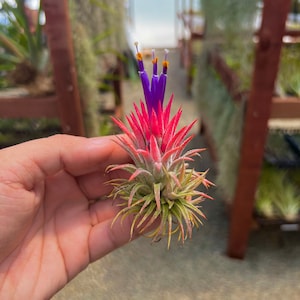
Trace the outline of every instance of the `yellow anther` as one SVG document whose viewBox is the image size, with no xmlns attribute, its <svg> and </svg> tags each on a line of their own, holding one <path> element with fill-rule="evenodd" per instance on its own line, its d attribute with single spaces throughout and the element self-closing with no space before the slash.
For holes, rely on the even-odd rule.
<svg viewBox="0 0 300 300">
<path fill-rule="evenodd" d="M 152 59 L 152 63 L 155 64 L 157 63 L 158 59 L 157 57 L 156 57 Z"/>
<path fill-rule="evenodd" d="M 143 57 L 142 59 L 142 54 L 139 52 L 137 52 L 136 56 L 137 60 L 142 61 Z"/>
<path fill-rule="evenodd" d="M 168 68 L 169 62 L 165 60 L 162 62 L 163 67 Z"/>
</svg>

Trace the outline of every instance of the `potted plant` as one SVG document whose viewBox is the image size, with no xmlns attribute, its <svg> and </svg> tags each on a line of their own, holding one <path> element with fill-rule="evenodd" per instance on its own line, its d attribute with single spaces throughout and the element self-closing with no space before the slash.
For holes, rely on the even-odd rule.
<svg viewBox="0 0 300 300">
<path fill-rule="evenodd" d="M 22 87 L 26 88 L 30 95 L 35 95 L 48 94 L 53 92 L 53 81 L 50 72 L 49 55 L 43 32 L 43 27 L 40 21 L 40 17 L 42 14 L 41 6 L 35 11 L 25 7 L 23 0 L 16 0 L 16 5 L 10 4 L 6 2 L 2 3 L 1 12 L 7 21 L 5 24 L 0 24 L 0 54 L 2 81 L 14 86 Z"/>
</svg>

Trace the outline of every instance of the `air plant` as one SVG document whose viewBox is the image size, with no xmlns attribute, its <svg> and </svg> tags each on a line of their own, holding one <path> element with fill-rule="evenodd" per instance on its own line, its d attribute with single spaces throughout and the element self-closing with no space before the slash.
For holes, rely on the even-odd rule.
<svg viewBox="0 0 300 300">
<path fill-rule="evenodd" d="M 282 52 L 278 75 L 277 84 L 277 91 L 280 96 L 292 96 L 299 97 L 300 93 L 300 80 L 299 69 L 300 65 L 299 60 L 300 57 L 299 52 L 299 44 L 294 44 L 287 47 L 283 47 Z"/>
<path fill-rule="evenodd" d="M 299 219 L 300 205 L 300 197 L 298 193 L 297 189 L 288 177 L 285 170 L 280 170 L 267 166 L 265 166 L 262 171 L 260 182 L 258 189 L 256 199 L 256 209 L 258 213 L 268 218 L 280 218 L 289 221 L 293 221 Z"/>
<path fill-rule="evenodd" d="M 300 206 L 300 197 L 297 191 L 291 183 L 287 182 L 286 183 L 282 183 L 282 188 L 284 191 L 284 193 L 279 194 L 277 198 L 275 199 L 274 204 L 277 209 L 282 217 L 286 220 L 292 222 L 298 219 L 299 218 Z"/>
<path fill-rule="evenodd" d="M 260 181 L 256 194 L 256 200 L 255 207 L 258 213 L 263 216 L 271 219 L 277 217 L 277 213 L 274 205 L 274 201 L 277 196 L 278 192 L 274 187 L 276 187 L 276 189 L 281 186 L 282 177 L 282 173 L 274 172 L 274 169 L 270 167 L 264 167 L 261 174 Z"/>
<path fill-rule="evenodd" d="M 136 43 L 138 68 L 145 98 L 145 103 L 141 101 L 139 106 L 134 103 L 134 112 L 126 117 L 129 127 L 117 118 L 113 120 L 125 134 L 118 137 L 118 143 L 129 153 L 133 163 L 109 166 L 108 171 L 125 170 L 130 173 L 129 179 L 120 178 L 109 182 L 113 185 L 112 198 L 122 198 L 120 205 L 121 209 L 115 219 L 132 216 L 131 237 L 135 231 L 146 236 L 157 242 L 164 236 L 168 236 L 168 249 L 170 246 L 172 234 L 178 234 L 178 241 L 184 242 L 187 238 L 191 238 L 193 228 L 199 226 L 205 216 L 198 205 L 206 198 L 213 199 L 203 192 L 197 189 L 201 184 L 207 188 L 212 184 L 206 177 L 207 171 L 199 172 L 189 167 L 189 162 L 193 161 L 193 157 L 198 155 L 205 149 L 193 149 L 185 152 L 185 148 L 193 137 L 187 135 L 196 121 L 178 130 L 177 128 L 182 112 L 180 108 L 172 118 L 170 114 L 173 99 L 173 95 L 165 107 L 163 103 L 167 80 L 168 60 L 167 61 L 168 51 L 165 52 L 162 73 L 158 76 L 158 61 L 153 50 L 152 54 L 153 72 L 151 83 L 144 67 L 143 59 Z"/>
<path fill-rule="evenodd" d="M 49 52 L 45 44 L 43 36 L 42 24 L 40 23 L 39 18 L 42 13 L 41 4 L 37 12 L 37 19 L 36 26 L 30 24 L 23 1 L 21 0 L 16 0 L 14 5 L 4 1 L 1 6 L 0 11 L 8 19 L 8 24 L 0 24 L 0 51 L 0 59 L 1 63 L 0 70 L 4 72 L 13 85 L 22 86 L 26 88 L 31 94 L 37 94 L 52 93 L 54 88 L 51 76 L 49 70 Z"/>
</svg>

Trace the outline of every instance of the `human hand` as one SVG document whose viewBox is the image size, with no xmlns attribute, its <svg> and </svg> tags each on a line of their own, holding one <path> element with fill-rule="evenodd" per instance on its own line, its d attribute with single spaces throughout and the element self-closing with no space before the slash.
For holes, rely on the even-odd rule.
<svg viewBox="0 0 300 300">
<path fill-rule="evenodd" d="M 119 210 L 110 199 L 93 202 L 110 192 L 111 186 L 104 184 L 114 176 L 121 176 L 125 174 L 105 173 L 106 167 L 111 164 L 121 164 L 129 161 L 128 155 L 114 142 L 115 137 L 87 138 L 62 135 L 59 135 L 32 141 L 0 150 L 0 299 L 48 299 L 89 264 L 129 241 L 130 237 L 130 219 L 125 219 L 122 225 L 118 221 L 111 227 L 112 220 Z"/>
</svg>

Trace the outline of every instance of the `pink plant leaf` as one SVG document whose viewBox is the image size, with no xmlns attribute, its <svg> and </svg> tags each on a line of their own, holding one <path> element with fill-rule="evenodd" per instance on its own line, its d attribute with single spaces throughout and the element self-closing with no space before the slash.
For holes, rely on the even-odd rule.
<svg viewBox="0 0 300 300">
<path fill-rule="evenodd" d="M 193 138 L 193 136 L 191 136 L 189 137 L 180 144 L 181 145 L 173 149 L 178 149 L 178 150 L 174 152 L 174 159 L 178 158 L 180 156 L 187 145 Z M 189 157 L 189 155 L 185 155 L 183 156 Z M 168 149 L 168 152 L 172 150 L 171 148 L 169 151 Z"/>
<path fill-rule="evenodd" d="M 139 164 L 143 163 L 143 159 L 140 156 L 136 150 L 136 148 L 125 138 L 121 136 L 117 136 L 117 138 L 119 141 L 119 143 L 118 143 L 130 156 L 135 163 L 137 165 L 141 165 Z"/>
<path fill-rule="evenodd" d="M 159 133 L 158 137 L 162 137 L 164 131 L 163 114 L 163 108 L 161 104 L 160 106 L 159 104 L 158 109 L 156 113 L 157 122 Z"/>
<path fill-rule="evenodd" d="M 202 184 L 203 182 L 203 185 L 207 188 L 209 188 L 211 186 L 215 186 L 215 184 L 205 178 L 204 177 Z"/>
<path fill-rule="evenodd" d="M 184 157 L 180 157 L 176 159 L 172 162 L 172 163 L 169 168 L 169 171 L 174 169 L 178 166 L 184 163 L 186 162 L 184 161 L 193 161 L 193 159 L 192 158 Z"/>
<path fill-rule="evenodd" d="M 144 175 L 148 177 L 152 178 L 152 174 L 148 171 L 144 169 L 138 168 L 140 169 L 136 169 L 134 173 L 130 176 L 129 181 L 133 181 L 137 177 L 142 174 L 143 175 Z"/>
<path fill-rule="evenodd" d="M 130 119 L 127 115 L 126 118 L 135 136 L 138 143 L 137 146 L 140 147 L 144 147 L 145 145 L 145 139 L 141 129 L 139 126 L 138 122 L 136 120 L 134 115 L 132 114 Z"/>
<path fill-rule="evenodd" d="M 153 159 L 149 151 L 143 150 L 144 149 L 139 149 L 135 151 L 141 156 L 143 160 L 145 165 L 145 169 L 150 170 L 151 170 L 154 162 L 153 163 Z"/>
<path fill-rule="evenodd" d="M 200 156 L 200 153 L 206 150 L 205 148 L 200 148 L 196 149 L 188 150 L 185 154 L 185 156 L 191 157 L 196 156 Z"/>
<path fill-rule="evenodd" d="M 159 146 L 158 146 L 156 138 L 152 135 L 151 134 L 150 140 L 149 149 L 151 156 L 155 162 L 161 162 L 161 152 Z"/>
<path fill-rule="evenodd" d="M 162 163 L 160 162 L 154 162 L 154 175 L 158 175 L 158 177 L 161 172 L 162 168 Z"/>
<path fill-rule="evenodd" d="M 125 125 L 123 122 L 114 117 L 112 117 L 112 119 L 117 126 L 134 142 L 136 141 L 136 138 L 135 137 Z"/>
<path fill-rule="evenodd" d="M 179 121 L 181 115 L 181 111 L 179 110 L 175 116 L 172 119 L 169 124 L 165 127 L 165 131 L 162 138 L 162 151 L 165 151 L 166 147 L 170 140 L 173 136 Z"/>
<path fill-rule="evenodd" d="M 144 103 L 140 102 L 141 110 L 142 112 L 144 109 L 144 113 L 141 113 L 137 105 L 134 102 L 134 106 L 137 117 L 140 124 L 140 127 L 142 131 L 145 138 L 148 139 L 150 136 L 149 123 L 149 119 L 148 115 L 145 111 Z"/>
<path fill-rule="evenodd" d="M 182 143 L 182 141 L 186 136 L 193 126 L 195 124 L 196 120 L 189 124 L 189 125 L 184 127 L 177 132 L 168 142 L 166 147 L 166 151 L 171 148 L 177 145 Z"/>
<path fill-rule="evenodd" d="M 141 100 L 140 104 L 141 108 L 142 119 L 144 119 L 149 125 L 149 117 L 144 104 Z"/>
<path fill-rule="evenodd" d="M 170 116 L 171 108 L 173 101 L 174 95 L 172 94 L 168 103 L 163 113 L 164 128 L 168 127 L 169 121 Z"/>
<path fill-rule="evenodd" d="M 182 145 L 178 146 L 167 151 L 163 154 L 162 161 L 165 165 L 167 162 L 171 157 L 173 155 L 177 153 L 181 153 L 183 150 L 185 146 L 183 143 Z"/>
<path fill-rule="evenodd" d="M 214 200 L 214 198 L 210 196 L 205 193 L 199 191 L 195 191 L 195 195 L 199 195 L 201 197 L 208 198 L 206 199 Z"/>
<path fill-rule="evenodd" d="M 161 134 L 157 118 L 157 116 L 154 110 L 153 109 L 151 115 L 150 120 L 151 132 L 155 137 L 159 137 Z"/>
<path fill-rule="evenodd" d="M 123 164 L 119 165 L 112 165 L 107 168 L 108 173 L 109 172 L 119 170 L 125 170 L 130 172 L 134 172 L 136 170 L 136 166 L 132 164 Z"/>
</svg>

